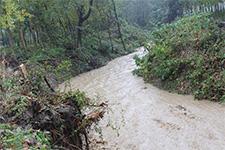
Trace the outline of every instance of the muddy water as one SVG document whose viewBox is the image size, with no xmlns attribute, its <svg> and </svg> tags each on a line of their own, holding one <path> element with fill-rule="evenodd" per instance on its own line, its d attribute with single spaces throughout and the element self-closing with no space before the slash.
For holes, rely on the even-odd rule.
<svg viewBox="0 0 225 150">
<path fill-rule="evenodd" d="M 172 94 L 154 87 L 149 84 L 145 84 L 141 78 L 132 75 L 132 72 L 136 67 L 133 57 L 135 54 L 139 55 L 143 55 L 143 49 L 139 49 L 137 52 L 123 57 L 118 58 L 112 61 L 106 66 L 81 75 L 71 79 L 72 89 L 80 89 L 87 92 L 89 96 L 94 98 L 97 97 L 104 101 L 107 100 L 111 110 L 100 123 L 102 130 L 103 139 L 107 142 L 101 146 L 97 145 L 92 149 L 129 150 L 211 150 L 225 150 L 225 106 L 215 103 L 207 101 L 195 101 L 192 96 L 184 96 L 176 94 Z M 99 140 L 97 138 L 92 141 Z M 61 85 L 62 90 L 64 85 Z M 95 138 L 94 133 L 92 138 Z"/>
</svg>

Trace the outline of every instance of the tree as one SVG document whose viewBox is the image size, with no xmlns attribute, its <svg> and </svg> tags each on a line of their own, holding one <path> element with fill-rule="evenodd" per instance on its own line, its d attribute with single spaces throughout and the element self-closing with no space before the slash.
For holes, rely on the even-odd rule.
<svg viewBox="0 0 225 150">
<path fill-rule="evenodd" d="M 124 43 L 123 36 L 121 30 L 121 29 L 118 16 L 115 2 L 116 1 L 112 0 L 112 3 L 114 12 L 117 25 L 119 34 L 119 36 L 121 40 L 124 50 L 126 50 L 125 41 Z"/>
<path fill-rule="evenodd" d="M 90 17 L 92 10 L 92 8 L 94 0 L 89 0 L 88 9 L 87 13 L 85 15 L 85 7 L 84 3 L 78 4 L 77 7 L 78 22 L 77 29 L 77 46 L 76 44 L 77 48 L 78 48 L 82 46 L 82 31 L 83 23 Z"/>
<path fill-rule="evenodd" d="M 1 4 L 0 9 L 0 28 L 7 31 L 8 35 L 8 40 L 9 46 L 13 46 L 14 44 L 13 34 L 12 31 L 16 26 L 17 23 L 20 24 L 24 22 L 24 18 L 29 15 L 24 9 L 20 9 L 18 4 L 17 1 L 11 0 L 4 0 L 0 1 Z M 25 47 L 24 37 L 22 35 L 22 30 L 20 30 L 20 37 L 21 43 L 20 43 L 22 47 Z"/>
<path fill-rule="evenodd" d="M 183 8 L 182 3 L 178 0 L 169 0 L 168 3 L 168 12 L 166 22 L 170 23 L 176 19 L 178 17 L 183 15 Z"/>
<path fill-rule="evenodd" d="M 36 1 L 32 0 L 21 0 L 17 1 L 13 0 L 0 0 L 1 3 L 0 8 L 1 17 L 0 34 L 4 36 L 7 41 L 7 45 L 15 46 L 19 46 L 22 48 L 26 48 L 32 46 L 44 48 L 45 47 L 60 47 L 69 50 L 74 56 L 72 57 L 77 57 L 76 51 L 81 47 L 85 49 L 94 49 L 97 51 L 103 51 L 103 49 L 115 51 L 118 47 L 117 44 L 122 45 L 125 50 L 125 42 L 123 38 L 122 31 L 123 27 L 121 26 L 118 3 L 111 0 L 40 0 Z M 9 21 L 5 21 L 6 14 L 8 15 L 7 19 L 13 20 L 13 23 Z M 6 7 L 6 11 L 11 13 L 6 13 L 3 11 L 6 5 L 11 5 Z M 1 24 L 5 22 L 10 22 L 7 25 Z"/>
</svg>

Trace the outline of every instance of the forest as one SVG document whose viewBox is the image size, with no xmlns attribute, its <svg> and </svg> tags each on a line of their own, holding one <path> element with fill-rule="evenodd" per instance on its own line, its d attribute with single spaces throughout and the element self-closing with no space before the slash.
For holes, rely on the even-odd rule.
<svg viewBox="0 0 225 150">
<path fill-rule="evenodd" d="M 165 144 L 170 149 L 223 149 L 225 130 L 222 126 L 225 122 L 224 116 L 225 88 L 225 0 L 219 0 L 0 0 L 0 150 L 30 150 L 69 149 L 73 150 L 90 149 L 120 149 L 124 150 L 129 149 L 139 150 L 146 149 L 165 149 Z M 194 139 L 194 133 L 186 134 L 190 130 L 194 130 L 203 125 L 207 121 L 206 130 L 200 127 L 196 132 L 210 133 L 215 133 L 214 138 L 197 141 L 198 148 L 190 146 L 189 142 Z M 160 135 L 165 138 L 167 143 L 159 142 Z M 141 126 L 134 125 L 139 121 L 133 119 L 137 114 Z M 97 131 L 99 135 L 93 140 L 92 133 Z M 183 133 L 187 139 L 177 140 Z M 168 135 L 159 129 L 171 130 Z M 209 116 L 202 116 L 207 108 Z M 186 95 L 193 95 L 193 98 L 187 100 Z M 137 142 L 146 138 L 147 143 Z M 194 122 L 197 116 L 203 120 Z M 148 139 L 157 144 L 156 148 Z M 169 119 L 174 113 L 176 114 L 173 119 Z M 187 121 L 186 117 L 192 121 L 182 124 Z M 178 129 L 181 133 L 183 128 L 185 132 L 178 134 Z M 201 133 L 196 137 L 202 139 Z M 187 146 L 179 145 L 186 142 Z M 158 136 L 152 136 L 156 131 Z M 175 104 L 174 109 L 168 111 Z M 203 142 L 211 144 L 205 146 Z M 153 125 L 160 124 L 159 128 Z M 142 125 L 146 127 L 139 129 Z M 162 118 L 168 121 L 163 122 Z M 151 125 L 145 126 L 148 122 Z M 156 115 L 160 119 L 155 119 Z M 216 123 L 212 127 L 211 123 Z M 137 134 L 132 132 L 137 130 Z M 125 143 L 122 139 L 126 139 Z"/>
</svg>

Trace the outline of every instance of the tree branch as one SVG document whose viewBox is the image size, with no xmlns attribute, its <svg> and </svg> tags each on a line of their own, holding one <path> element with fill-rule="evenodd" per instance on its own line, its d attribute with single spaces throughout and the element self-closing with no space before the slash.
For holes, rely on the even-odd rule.
<svg viewBox="0 0 225 150">
<path fill-rule="evenodd" d="M 90 17 L 92 10 L 92 8 L 94 0 L 89 0 L 89 9 L 86 15 L 82 17 L 83 22 L 84 21 L 86 20 Z"/>
</svg>

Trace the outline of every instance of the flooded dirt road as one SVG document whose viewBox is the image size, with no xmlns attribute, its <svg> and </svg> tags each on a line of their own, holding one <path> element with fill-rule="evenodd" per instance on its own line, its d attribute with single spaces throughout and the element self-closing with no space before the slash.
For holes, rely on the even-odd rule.
<svg viewBox="0 0 225 150">
<path fill-rule="evenodd" d="M 176 94 L 172 94 L 157 88 L 149 84 L 145 84 L 142 78 L 133 75 L 132 72 L 136 67 L 133 57 L 135 54 L 139 55 L 143 55 L 143 49 L 139 49 L 138 51 L 129 55 L 118 58 L 112 61 L 107 65 L 99 69 L 88 72 L 71 79 L 72 89 L 80 89 L 88 93 L 89 96 L 93 98 L 98 97 L 103 101 L 108 101 L 109 106 L 111 109 L 110 113 L 106 114 L 104 118 L 100 123 L 102 130 L 103 139 L 106 141 L 105 145 L 92 148 L 94 149 L 125 150 L 225 150 L 225 109 L 224 105 L 219 104 L 207 101 L 195 101 L 192 96 L 184 96 Z M 60 85 L 62 90 L 64 85 Z"/>
</svg>

